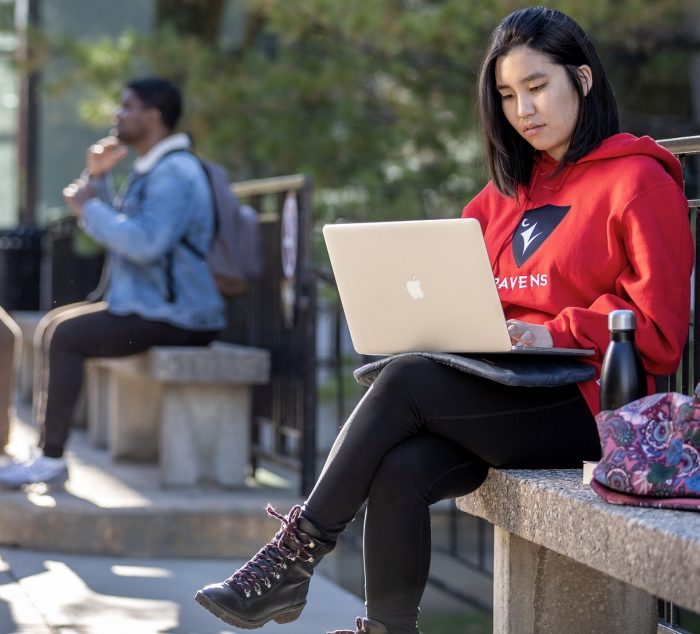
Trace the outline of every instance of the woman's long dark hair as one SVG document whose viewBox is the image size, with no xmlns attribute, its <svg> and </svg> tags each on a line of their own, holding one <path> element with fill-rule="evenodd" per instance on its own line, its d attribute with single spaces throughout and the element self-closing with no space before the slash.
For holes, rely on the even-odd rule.
<svg viewBox="0 0 700 634">
<path fill-rule="evenodd" d="M 519 46 L 526 46 L 547 56 L 551 62 L 564 68 L 579 98 L 579 109 L 569 146 L 560 162 L 560 169 L 580 159 L 608 137 L 619 131 L 617 103 L 603 67 L 592 43 L 576 22 L 561 12 L 543 7 L 533 7 L 516 11 L 504 18 L 493 32 L 481 68 L 479 82 L 479 113 L 485 138 L 489 172 L 494 185 L 503 195 L 516 196 L 518 186 L 529 182 L 534 161 L 534 150 L 508 122 L 502 108 L 501 97 L 496 88 L 495 69 L 497 59 Z M 577 68 L 587 64 L 592 70 L 592 87 L 585 97 L 581 78 Z"/>
</svg>

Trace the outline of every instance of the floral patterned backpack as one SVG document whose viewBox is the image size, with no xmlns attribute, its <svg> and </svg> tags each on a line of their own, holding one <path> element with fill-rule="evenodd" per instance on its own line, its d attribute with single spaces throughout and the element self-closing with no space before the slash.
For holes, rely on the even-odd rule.
<svg viewBox="0 0 700 634">
<path fill-rule="evenodd" d="M 596 418 L 603 456 L 594 470 L 591 485 L 602 498 L 611 503 L 674 509 L 700 510 L 700 382 L 693 397 L 675 393 L 661 393 L 648 396 L 627 404 L 614 411 L 601 411 Z"/>
</svg>

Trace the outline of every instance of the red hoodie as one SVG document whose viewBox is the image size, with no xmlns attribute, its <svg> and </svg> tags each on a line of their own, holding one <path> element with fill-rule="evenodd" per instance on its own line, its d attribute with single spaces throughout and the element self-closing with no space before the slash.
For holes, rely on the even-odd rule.
<svg viewBox="0 0 700 634">
<path fill-rule="evenodd" d="M 613 309 L 632 309 L 637 319 L 636 342 L 649 375 L 675 373 L 688 332 L 690 305 L 690 276 L 693 265 L 693 248 L 680 161 L 648 137 L 638 138 L 626 133 L 614 135 L 576 163 L 553 175 L 558 164 L 546 155 L 537 158 L 529 186 L 520 188 L 517 199 L 501 195 L 490 182 L 464 209 L 463 216 L 479 219 L 506 317 L 546 325 L 557 347 L 595 348 L 595 356 L 590 359 L 598 373 L 609 338 L 607 315 Z M 599 384 L 597 379 L 579 386 L 593 414 L 599 412 Z"/>
</svg>

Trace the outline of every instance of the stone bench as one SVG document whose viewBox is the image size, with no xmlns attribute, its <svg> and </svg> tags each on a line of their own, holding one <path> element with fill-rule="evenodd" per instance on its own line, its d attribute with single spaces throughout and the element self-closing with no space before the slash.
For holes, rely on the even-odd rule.
<svg viewBox="0 0 700 634">
<path fill-rule="evenodd" d="M 582 483 L 582 470 L 505 470 L 491 469 L 485 483 L 472 494 L 458 498 L 457 505 L 463 511 L 494 524 L 494 634 L 591 634 L 649 634 L 664 631 L 657 623 L 656 596 L 696 612 L 700 611 L 700 513 L 611 505 L 600 499 L 590 487 Z"/>
<path fill-rule="evenodd" d="M 113 460 L 159 460 L 162 482 L 163 487 L 190 486 L 207 482 L 226 487 L 236 487 L 244 485 L 249 459 L 252 387 L 270 381 L 270 352 L 262 349 L 218 342 L 206 347 L 155 347 L 144 353 L 122 358 L 88 359 L 86 376 L 88 435 L 95 446 L 107 447 Z"/>
</svg>

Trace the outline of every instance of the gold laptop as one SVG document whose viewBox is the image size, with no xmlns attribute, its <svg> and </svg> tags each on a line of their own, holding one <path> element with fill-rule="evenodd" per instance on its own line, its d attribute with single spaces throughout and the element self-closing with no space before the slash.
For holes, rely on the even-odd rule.
<svg viewBox="0 0 700 634">
<path fill-rule="evenodd" d="M 563 354 L 589 356 L 592 350 L 552 348 L 514 348 L 511 343 L 479 223 L 474 219 L 451 219 L 336 224 L 324 225 L 323 233 L 354 348 L 359 354 L 382 355 L 416 351 L 471 353 Z"/>
</svg>

